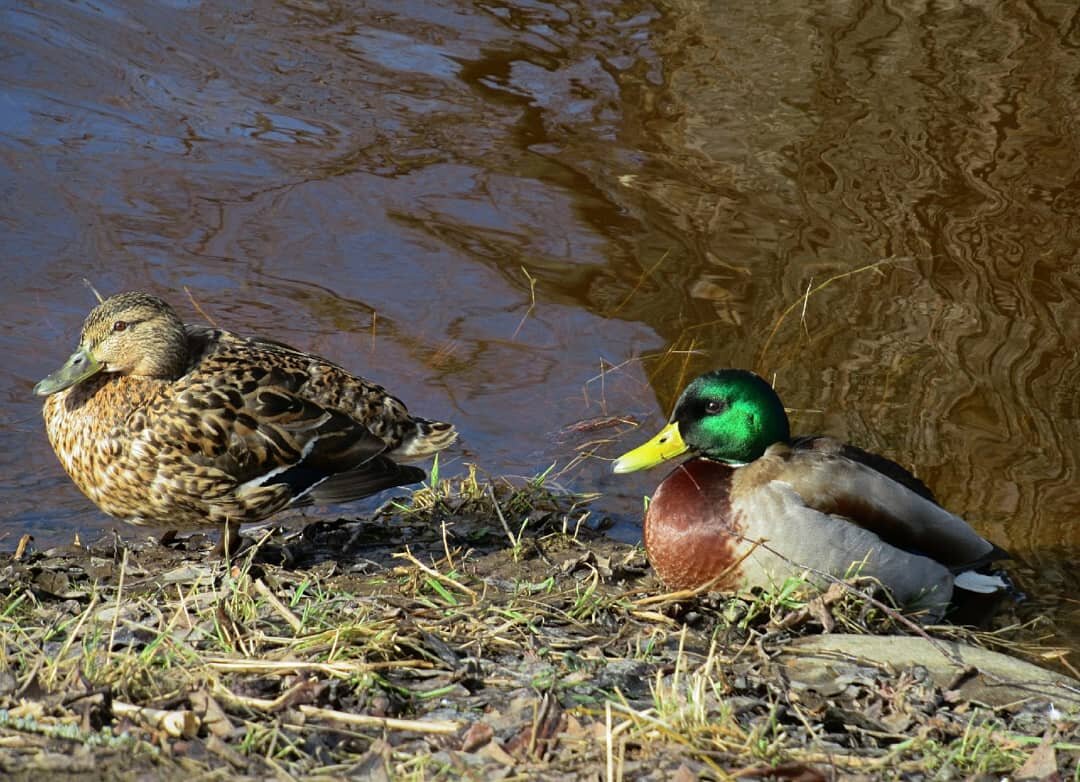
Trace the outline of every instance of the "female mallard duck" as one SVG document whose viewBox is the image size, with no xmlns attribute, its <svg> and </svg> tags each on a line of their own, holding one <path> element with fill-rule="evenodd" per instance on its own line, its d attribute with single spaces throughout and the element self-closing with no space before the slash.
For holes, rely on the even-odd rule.
<svg viewBox="0 0 1080 782">
<path fill-rule="evenodd" d="M 50 443 L 71 479 L 102 511 L 136 525 L 153 524 L 175 529 L 224 524 L 223 549 L 232 549 L 241 524 L 259 521 L 287 507 L 314 502 L 339 503 L 364 497 L 383 489 L 422 481 L 425 471 L 397 461 L 426 457 L 448 447 L 457 436 L 452 425 L 411 416 L 404 404 L 381 387 L 323 359 L 272 341 L 244 337 L 209 326 L 185 325 L 167 303 L 146 293 L 128 292 L 105 299 L 86 317 L 78 348 L 60 369 L 37 384 L 34 392 L 45 397 L 44 416 Z"/>
<path fill-rule="evenodd" d="M 776 585 L 808 568 L 838 576 L 856 571 L 879 579 L 900 602 L 926 605 L 936 617 L 951 598 L 954 586 L 977 592 L 992 592 L 1006 585 L 1001 579 L 970 571 L 1007 554 L 980 536 L 962 519 L 939 507 L 926 487 L 905 469 L 885 458 L 821 435 L 790 439 L 788 418 L 779 397 L 767 382 L 747 370 L 720 370 L 699 377 L 684 390 L 666 427 L 650 441 L 620 457 L 614 464 L 616 474 L 644 469 L 687 452 L 694 454 L 666 477 L 653 495 L 644 524 L 644 541 L 649 559 L 663 581 L 673 588 L 696 588 L 716 579 L 715 589 Z"/>
</svg>

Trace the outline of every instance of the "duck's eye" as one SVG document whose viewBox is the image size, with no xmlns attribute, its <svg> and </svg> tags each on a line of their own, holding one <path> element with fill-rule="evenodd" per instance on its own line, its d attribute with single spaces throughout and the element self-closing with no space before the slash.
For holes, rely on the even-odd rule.
<svg viewBox="0 0 1080 782">
<path fill-rule="evenodd" d="M 112 328 L 113 332 L 121 332 L 127 329 L 128 325 L 129 325 L 127 321 L 119 320 L 114 323 Z"/>
<path fill-rule="evenodd" d="M 706 412 L 711 413 L 716 413 L 720 412 L 723 406 L 722 403 L 716 400 L 710 400 L 705 404 Z"/>
</svg>

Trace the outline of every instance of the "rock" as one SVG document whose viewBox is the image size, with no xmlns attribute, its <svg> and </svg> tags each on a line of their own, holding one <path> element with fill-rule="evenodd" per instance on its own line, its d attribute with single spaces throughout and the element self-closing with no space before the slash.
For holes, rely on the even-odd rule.
<svg viewBox="0 0 1080 782">
<path fill-rule="evenodd" d="M 960 698 L 997 706 L 1030 699 L 1039 699 L 1059 704 L 1080 704 L 1080 682 L 1067 676 L 1000 653 L 956 642 L 912 636 L 872 636 L 841 634 L 800 637 L 784 648 L 779 660 L 792 677 L 804 681 L 835 679 L 839 670 L 852 663 L 899 668 L 918 666 L 925 668 L 938 686 L 957 690 Z M 971 675 L 963 676 L 966 669 L 973 669 Z"/>
</svg>

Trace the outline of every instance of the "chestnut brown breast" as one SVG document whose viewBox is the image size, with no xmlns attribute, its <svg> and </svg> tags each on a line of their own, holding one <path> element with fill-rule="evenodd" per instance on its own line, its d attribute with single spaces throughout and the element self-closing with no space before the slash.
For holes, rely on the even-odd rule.
<svg viewBox="0 0 1080 782">
<path fill-rule="evenodd" d="M 695 588 L 722 574 L 722 579 L 714 586 L 718 589 L 736 589 L 742 584 L 741 570 L 733 566 L 741 557 L 743 523 L 740 513 L 732 508 L 730 493 L 733 468 L 708 459 L 696 458 L 679 465 L 664 480 L 653 495 L 644 523 L 644 542 L 650 562 L 664 583 L 675 590 Z"/>
</svg>

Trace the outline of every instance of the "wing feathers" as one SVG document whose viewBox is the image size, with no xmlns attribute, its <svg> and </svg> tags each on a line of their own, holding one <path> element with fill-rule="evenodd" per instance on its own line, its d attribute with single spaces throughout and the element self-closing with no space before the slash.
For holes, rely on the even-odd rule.
<svg viewBox="0 0 1080 782">
<path fill-rule="evenodd" d="M 378 457 L 358 469 L 334 475 L 316 486 L 307 496 L 314 503 L 338 504 L 348 502 L 365 497 L 388 488 L 418 483 L 426 478 L 425 470 L 413 466 L 401 465 L 385 457 Z"/>
<path fill-rule="evenodd" d="M 347 502 L 391 487 L 422 481 L 426 474 L 420 468 L 399 466 L 390 458 L 389 449 L 430 451 L 415 446 L 432 427 L 443 434 L 441 448 L 453 440 L 442 432 L 450 426 L 411 417 L 403 404 L 375 384 L 351 375 L 336 365 L 269 340 L 243 338 L 229 333 L 188 326 L 195 361 L 193 372 L 211 381 L 197 380 L 184 387 L 184 405 L 201 410 L 196 422 L 206 443 L 225 443 L 221 449 L 205 448 L 198 459 L 201 464 L 235 480 L 236 495 L 253 503 L 270 488 L 277 489 L 272 496 L 288 495 L 290 504 Z"/>
<path fill-rule="evenodd" d="M 753 465 L 756 481 L 778 480 L 791 485 L 807 505 L 821 512 L 842 516 L 874 533 L 888 544 L 904 550 L 925 555 L 948 566 L 965 566 L 993 555 L 995 547 L 976 533 L 963 519 L 948 512 L 913 487 L 870 465 L 847 457 L 838 442 L 820 443 L 831 438 L 821 438 L 810 448 L 793 448 L 782 444 L 774 445 Z"/>
</svg>

